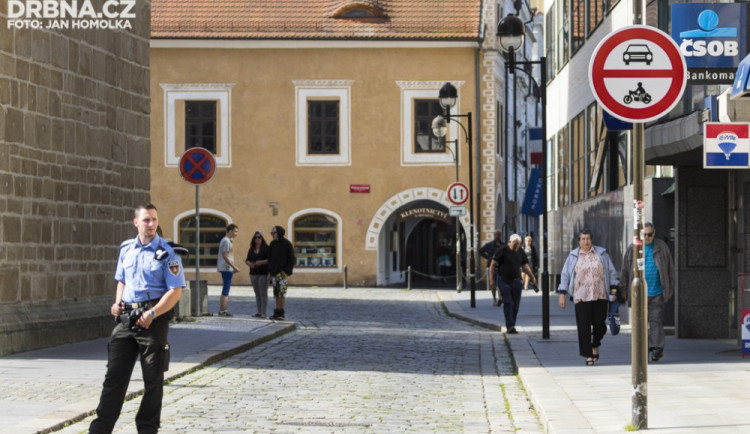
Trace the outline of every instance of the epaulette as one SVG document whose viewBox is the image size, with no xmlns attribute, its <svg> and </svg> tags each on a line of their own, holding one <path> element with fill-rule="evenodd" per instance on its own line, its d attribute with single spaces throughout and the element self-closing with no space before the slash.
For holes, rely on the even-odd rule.
<svg viewBox="0 0 750 434">
<path fill-rule="evenodd" d="M 173 252 L 181 256 L 190 254 L 186 248 L 179 244 L 175 243 L 171 241 L 165 243 L 171 248 Z M 161 261 L 167 258 L 170 254 L 169 250 L 164 248 L 160 246 L 155 253 L 155 260 Z"/>
<path fill-rule="evenodd" d="M 170 241 L 167 243 L 174 251 L 174 252 L 181 256 L 185 256 L 189 255 L 189 253 L 188 249 L 177 243 Z"/>
</svg>

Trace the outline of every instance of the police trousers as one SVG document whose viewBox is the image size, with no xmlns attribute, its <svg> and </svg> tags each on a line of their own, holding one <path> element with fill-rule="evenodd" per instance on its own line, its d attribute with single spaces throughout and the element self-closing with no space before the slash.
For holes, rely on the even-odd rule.
<svg viewBox="0 0 750 434">
<path fill-rule="evenodd" d="M 144 383 L 144 394 L 135 420 L 138 434 L 157 433 L 160 425 L 164 378 L 164 372 L 168 369 L 169 357 L 169 347 L 167 341 L 169 319 L 167 314 L 156 318 L 148 329 L 144 329 L 136 332 L 121 323 L 114 328 L 108 343 L 108 364 L 99 404 L 96 411 L 98 416 L 91 422 L 89 433 L 111 433 L 120 414 L 135 363 L 139 355 Z"/>
</svg>

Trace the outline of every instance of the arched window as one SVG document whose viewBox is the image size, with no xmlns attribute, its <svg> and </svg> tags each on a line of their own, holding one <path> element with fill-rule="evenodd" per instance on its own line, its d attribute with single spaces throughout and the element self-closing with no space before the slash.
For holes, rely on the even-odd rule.
<svg viewBox="0 0 750 434">
<path fill-rule="evenodd" d="M 337 238 L 338 226 L 336 219 L 328 215 L 315 213 L 303 215 L 295 219 L 293 223 L 293 242 L 295 249 L 296 267 L 307 268 L 337 268 L 338 264 Z"/>
<path fill-rule="evenodd" d="M 228 223 L 226 219 L 212 214 L 200 214 L 200 267 L 216 267 L 217 263 L 219 243 L 226 234 L 226 227 Z M 177 242 L 189 250 L 190 254 L 187 258 L 183 258 L 183 265 L 186 267 L 195 267 L 196 254 L 195 215 L 189 215 L 180 219 L 178 225 L 179 230 Z"/>
</svg>

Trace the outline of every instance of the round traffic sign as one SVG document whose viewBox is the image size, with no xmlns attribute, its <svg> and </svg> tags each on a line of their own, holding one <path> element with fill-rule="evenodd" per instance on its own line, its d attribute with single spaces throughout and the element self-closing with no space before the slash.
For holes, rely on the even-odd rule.
<svg viewBox="0 0 750 434">
<path fill-rule="evenodd" d="M 589 67 L 589 83 L 594 96 L 607 112 L 622 120 L 630 122 L 647 122 L 657 119 L 666 114 L 677 105 L 685 89 L 687 81 L 687 66 L 679 48 L 669 35 L 654 27 L 637 25 L 623 28 L 605 37 L 594 50 Z"/>
<path fill-rule="evenodd" d="M 200 185 L 209 181 L 212 177 L 216 168 L 215 160 L 212 153 L 204 148 L 195 147 L 188 150 L 181 157 L 179 163 L 179 168 L 181 176 L 188 182 L 195 185 Z"/>
<path fill-rule="evenodd" d="M 469 192 L 468 188 L 465 184 L 458 182 L 454 182 L 448 186 L 447 191 L 448 200 L 455 205 L 461 205 L 465 203 L 469 197 Z"/>
</svg>

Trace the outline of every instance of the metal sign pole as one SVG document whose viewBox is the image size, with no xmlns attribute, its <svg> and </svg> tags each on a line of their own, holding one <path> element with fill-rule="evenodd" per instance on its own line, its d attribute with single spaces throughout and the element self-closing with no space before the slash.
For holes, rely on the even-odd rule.
<svg viewBox="0 0 750 434">
<path fill-rule="evenodd" d="M 200 316 L 203 314 L 201 304 L 200 293 L 201 295 L 200 286 L 200 229 L 199 196 L 199 185 L 195 185 L 195 190 L 196 218 L 195 225 L 196 229 L 195 233 L 196 237 L 196 255 L 195 268 L 196 272 L 195 275 L 196 281 L 194 290 L 196 291 L 196 296 L 191 298 L 197 301 L 196 312 L 196 316 Z"/>
<path fill-rule="evenodd" d="M 640 232 L 643 228 L 642 224 L 642 216 L 644 153 L 644 123 L 636 121 L 633 125 L 633 188 L 634 220 L 632 264 L 633 279 L 631 283 L 631 302 L 632 308 L 631 365 L 632 402 L 631 417 L 632 425 L 639 430 L 648 428 L 647 381 L 648 360 L 647 343 L 647 305 L 641 264 L 643 263 L 642 254 L 643 250 Z M 633 5 L 634 24 L 645 24 L 643 0 L 635 0 Z"/>
</svg>

